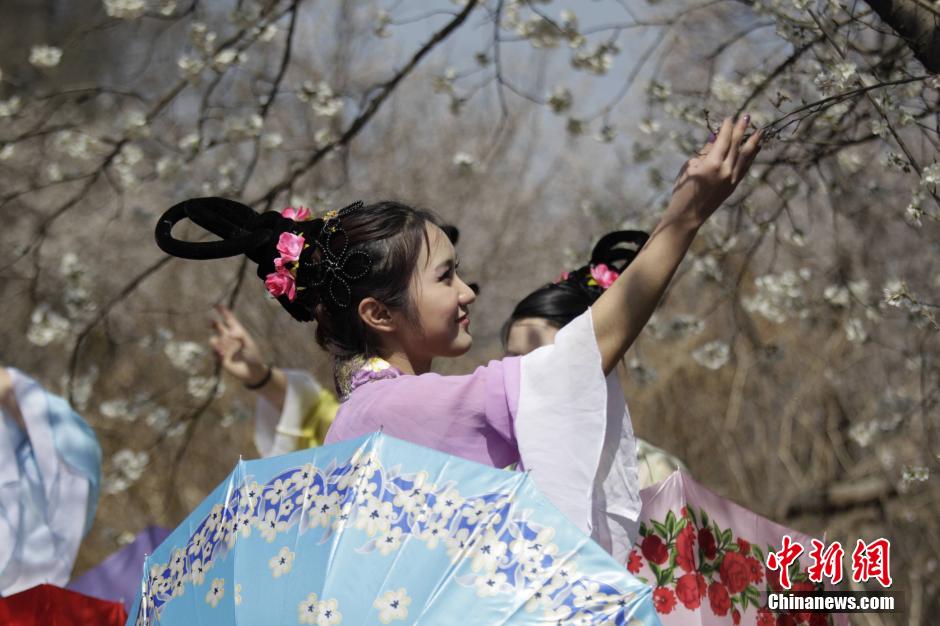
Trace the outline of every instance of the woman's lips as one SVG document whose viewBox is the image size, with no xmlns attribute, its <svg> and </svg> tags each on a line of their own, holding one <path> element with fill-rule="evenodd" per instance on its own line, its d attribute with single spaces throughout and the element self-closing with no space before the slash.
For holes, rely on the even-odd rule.
<svg viewBox="0 0 940 626">
<path fill-rule="evenodd" d="M 468 329 L 470 325 L 470 319 L 468 315 L 465 315 L 458 319 L 458 324 L 462 326 L 466 329 Z"/>
</svg>

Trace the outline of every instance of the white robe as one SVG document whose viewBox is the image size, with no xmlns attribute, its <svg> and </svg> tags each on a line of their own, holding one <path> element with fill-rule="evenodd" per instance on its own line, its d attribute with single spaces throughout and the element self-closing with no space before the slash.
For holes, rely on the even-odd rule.
<svg viewBox="0 0 940 626">
<path fill-rule="evenodd" d="M 68 582 L 81 539 L 89 528 L 97 501 L 97 487 L 100 476 L 101 451 L 92 431 L 61 399 L 50 395 L 35 381 L 15 369 L 8 368 L 13 384 L 13 390 L 25 424 L 25 431 L 3 410 L 0 423 L 0 595 L 6 596 L 42 583 L 64 586 Z"/>
</svg>

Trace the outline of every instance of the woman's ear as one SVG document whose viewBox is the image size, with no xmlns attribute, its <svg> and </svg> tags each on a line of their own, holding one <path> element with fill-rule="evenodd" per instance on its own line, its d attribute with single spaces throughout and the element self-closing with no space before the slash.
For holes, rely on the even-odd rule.
<svg viewBox="0 0 940 626">
<path fill-rule="evenodd" d="M 390 334 L 396 331 L 397 325 L 394 317 L 386 305 L 372 297 L 366 297 L 360 303 L 358 307 L 358 314 L 365 325 L 372 330 L 380 334 Z"/>
</svg>

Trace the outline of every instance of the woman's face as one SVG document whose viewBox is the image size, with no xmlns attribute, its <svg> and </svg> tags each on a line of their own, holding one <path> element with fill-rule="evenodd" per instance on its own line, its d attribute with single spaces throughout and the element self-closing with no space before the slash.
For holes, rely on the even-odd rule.
<svg viewBox="0 0 940 626">
<path fill-rule="evenodd" d="M 425 248 L 419 258 L 411 287 L 413 308 L 417 328 L 411 327 L 400 337 L 406 351 L 412 359 L 429 360 L 437 356 L 454 357 L 466 353 L 472 345 L 470 329 L 469 307 L 476 297 L 470 287 L 460 279 L 457 273 L 457 261 L 454 247 L 444 232 L 436 226 L 427 224 L 429 248 Z"/>
<path fill-rule="evenodd" d="M 555 337 L 559 329 L 555 325 L 543 318 L 536 318 L 522 318 L 513 322 L 509 330 L 506 347 L 507 356 L 524 355 L 542 346 L 554 343 Z"/>
</svg>

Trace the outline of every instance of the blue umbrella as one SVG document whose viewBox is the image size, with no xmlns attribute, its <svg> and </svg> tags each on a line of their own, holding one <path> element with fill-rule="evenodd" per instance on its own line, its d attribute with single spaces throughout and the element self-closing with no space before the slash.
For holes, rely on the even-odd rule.
<svg viewBox="0 0 940 626">
<path fill-rule="evenodd" d="M 370 436 L 272 458 L 240 462 L 229 477 L 170 535 L 144 564 L 144 579 L 128 625 L 265 624 L 313 624 L 321 626 L 344 624 L 659 624 L 651 601 L 651 589 L 638 581 L 540 495 L 526 474 L 498 470 L 376 433 Z"/>
</svg>

